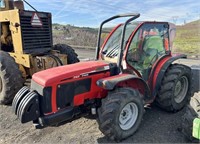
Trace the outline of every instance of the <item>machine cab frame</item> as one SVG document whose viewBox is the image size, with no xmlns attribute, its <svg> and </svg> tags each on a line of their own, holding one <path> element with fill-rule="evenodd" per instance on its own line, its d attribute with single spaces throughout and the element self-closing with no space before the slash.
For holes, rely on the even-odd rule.
<svg viewBox="0 0 200 144">
<path fill-rule="evenodd" d="M 146 80 L 148 80 L 148 77 L 152 68 L 160 58 L 165 56 L 167 55 L 171 55 L 171 51 L 172 43 L 175 33 L 173 31 L 173 24 L 171 24 L 167 22 L 135 22 L 133 23 L 129 23 L 126 28 L 124 38 L 124 42 L 122 52 L 123 53 L 122 60 L 122 64 L 123 70 L 127 69 L 133 71 L 132 73 L 136 73 L 138 76 L 142 77 Z M 123 32 L 122 29 L 124 25 L 125 24 L 118 24 L 120 25 L 116 26 L 107 38 L 102 46 L 100 53 L 99 58 L 107 61 L 116 62 L 119 56 L 120 42 L 120 36 Z M 171 39 L 168 37 L 172 37 Z"/>
</svg>

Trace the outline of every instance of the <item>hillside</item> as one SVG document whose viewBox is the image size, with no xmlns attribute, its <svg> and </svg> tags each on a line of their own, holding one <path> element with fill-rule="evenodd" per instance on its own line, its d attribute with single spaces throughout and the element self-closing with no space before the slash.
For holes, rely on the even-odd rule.
<svg viewBox="0 0 200 144">
<path fill-rule="evenodd" d="M 54 43 L 64 43 L 69 45 L 86 46 L 94 47 L 96 46 L 97 36 L 97 29 L 82 27 L 77 27 L 69 25 L 65 25 L 53 24 L 53 35 Z"/>
<path fill-rule="evenodd" d="M 200 20 L 199 20 L 189 23 L 182 26 L 177 26 L 177 30 L 176 37 L 174 43 L 174 51 L 177 52 L 182 52 L 190 54 L 196 54 L 200 55 Z"/>
<path fill-rule="evenodd" d="M 53 33 L 54 43 L 64 43 L 70 45 L 80 46 L 87 47 L 96 47 L 98 29 L 91 28 L 87 27 L 79 27 L 68 25 L 53 24 Z M 181 26 L 177 26 L 177 32 L 173 47 L 173 52 L 178 52 L 190 54 L 200 55 L 200 20 L 198 20 Z M 103 38 L 105 39 L 106 36 L 108 31 L 106 28 L 104 31 Z"/>
</svg>

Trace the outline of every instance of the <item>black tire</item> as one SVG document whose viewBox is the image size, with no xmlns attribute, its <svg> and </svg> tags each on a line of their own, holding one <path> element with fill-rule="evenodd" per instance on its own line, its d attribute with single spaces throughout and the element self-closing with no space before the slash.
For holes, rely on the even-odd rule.
<svg viewBox="0 0 200 144">
<path fill-rule="evenodd" d="M 23 81 L 22 75 L 18 68 L 18 66 L 15 62 L 15 61 L 8 53 L 1 51 L 0 52 L 0 104 L 6 104 L 4 105 L 11 104 L 13 99 L 15 95 L 18 91 L 23 85 L 24 79 Z"/>
<path fill-rule="evenodd" d="M 60 51 L 61 54 L 66 54 L 67 56 L 67 60 L 68 64 L 71 64 L 76 63 L 80 61 L 78 58 L 78 56 L 75 52 L 73 48 L 67 45 L 63 44 L 57 44 L 55 45 L 54 45 L 53 49 L 56 50 Z"/>
<path fill-rule="evenodd" d="M 108 138 L 112 140 L 119 141 L 120 141 L 134 134 L 138 128 L 142 120 L 143 115 L 144 111 L 144 107 L 143 103 L 142 96 L 138 91 L 131 88 L 119 88 L 115 90 L 111 92 L 110 91 L 106 98 L 102 99 L 102 104 L 100 108 L 98 110 L 98 122 L 100 131 Z M 137 108 L 137 116 L 133 122 L 135 122 L 128 126 L 131 126 L 125 130 L 124 127 L 120 126 L 120 116 L 124 117 L 129 113 L 125 113 L 124 112 L 122 116 L 121 113 L 125 106 L 129 104 L 133 104 L 134 103 Z M 130 118 L 127 122 L 127 123 L 131 121 Z"/>
<path fill-rule="evenodd" d="M 93 120 L 97 118 L 97 116 L 95 115 L 89 114 L 83 117 L 86 119 Z"/>
<path fill-rule="evenodd" d="M 172 64 L 174 65 L 170 65 L 166 72 L 162 81 L 161 87 L 158 93 L 158 95 L 156 99 L 156 101 L 158 105 L 159 106 L 167 111 L 175 112 L 183 108 L 189 100 L 192 94 L 192 90 L 191 77 L 192 79 L 191 73 L 191 69 L 188 67 L 184 65 L 178 64 Z"/>
<path fill-rule="evenodd" d="M 187 105 L 185 114 L 183 115 L 182 122 L 182 131 L 183 133 L 190 141 L 195 142 L 199 142 L 199 140 L 198 140 L 192 136 L 193 120 L 196 118 L 200 118 L 200 96 L 199 96 L 196 94 L 191 98 L 190 103 L 191 104 Z"/>
</svg>

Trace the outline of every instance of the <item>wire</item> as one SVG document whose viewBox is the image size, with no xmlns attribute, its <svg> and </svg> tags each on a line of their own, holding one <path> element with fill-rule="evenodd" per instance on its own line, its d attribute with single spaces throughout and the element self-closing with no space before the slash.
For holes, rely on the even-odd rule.
<svg viewBox="0 0 200 144">
<path fill-rule="evenodd" d="M 34 10 L 37 12 L 37 10 L 29 3 L 25 0 L 23 0 L 24 2 Z"/>
</svg>

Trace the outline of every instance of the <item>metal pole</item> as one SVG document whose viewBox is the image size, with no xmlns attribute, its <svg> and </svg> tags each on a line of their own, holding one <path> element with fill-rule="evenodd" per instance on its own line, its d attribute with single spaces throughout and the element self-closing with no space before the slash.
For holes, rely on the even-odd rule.
<svg viewBox="0 0 200 144">
<path fill-rule="evenodd" d="M 114 16 L 111 17 L 103 21 L 100 25 L 99 31 L 98 34 L 97 45 L 96 50 L 95 59 L 98 60 L 100 48 L 101 38 L 102 29 L 104 24 L 109 22 L 110 21 L 114 20 L 115 19 L 123 17 L 138 16 L 139 18 L 140 14 L 136 13 L 128 13 L 126 14 L 121 14 Z"/>
</svg>

